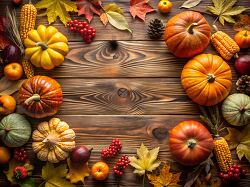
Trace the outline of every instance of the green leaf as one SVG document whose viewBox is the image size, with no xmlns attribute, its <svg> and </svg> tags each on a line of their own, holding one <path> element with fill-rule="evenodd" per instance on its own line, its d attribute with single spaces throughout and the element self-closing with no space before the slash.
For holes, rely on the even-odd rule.
<svg viewBox="0 0 250 187">
<path fill-rule="evenodd" d="M 242 6 L 238 6 L 233 8 L 227 10 L 227 11 L 223 13 L 223 15 L 227 15 L 232 16 L 240 14 L 244 11 L 246 11 L 248 8 Z"/>
<path fill-rule="evenodd" d="M 224 16 L 224 20 L 230 23 L 235 23 L 235 20 L 230 16 L 228 16 L 224 15 L 223 18 Z"/>
<path fill-rule="evenodd" d="M 227 1 L 223 4 L 224 6 L 222 8 L 221 13 L 223 13 L 232 7 L 237 1 L 238 0 L 225 0 Z"/>
<path fill-rule="evenodd" d="M 207 9 L 207 10 L 216 15 L 219 15 L 221 13 L 217 10 L 219 9 L 216 9 L 216 8 L 212 6 L 208 6 Z"/>
<path fill-rule="evenodd" d="M 35 182 L 33 178 L 30 177 L 26 179 L 20 183 L 19 182 L 20 187 L 36 187 Z"/>
<path fill-rule="evenodd" d="M 45 166 L 43 166 L 42 171 L 42 178 L 45 180 L 49 180 L 56 177 L 60 177 L 62 178 L 66 176 L 68 171 L 67 166 L 66 164 L 62 164 L 57 167 L 53 167 L 55 166 L 51 163 L 47 162 Z"/>
<path fill-rule="evenodd" d="M 202 1 L 200 0 L 188 0 L 186 1 L 182 4 L 180 8 L 191 8 L 196 6 Z"/>
</svg>

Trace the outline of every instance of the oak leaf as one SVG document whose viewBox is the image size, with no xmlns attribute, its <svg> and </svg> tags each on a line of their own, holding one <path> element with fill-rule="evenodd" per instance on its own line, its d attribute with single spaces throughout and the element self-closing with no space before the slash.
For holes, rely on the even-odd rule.
<svg viewBox="0 0 250 187">
<path fill-rule="evenodd" d="M 173 185 L 178 186 L 178 184 L 176 184 L 180 181 L 179 177 L 180 179 L 181 172 L 175 174 L 170 172 L 170 165 L 166 164 L 165 164 L 161 170 L 159 175 L 151 174 L 147 174 L 148 179 L 149 179 L 151 184 L 152 184 L 156 187 L 166 187 L 170 185 Z"/>
<path fill-rule="evenodd" d="M 78 15 L 84 15 L 85 17 L 90 23 L 93 18 L 94 14 L 100 15 L 101 13 L 101 0 L 77 0 L 77 1 Z"/>
<path fill-rule="evenodd" d="M 137 17 L 136 16 L 140 18 L 141 20 L 145 21 L 145 18 L 146 14 L 151 12 L 155 11 L 153 7 L 152 7 L 148 4 L 149 0 L 130 0 L 130 12 L 133 18 Z"/>
<path fill-rule="evenodd" d="M 237 31 L 246 30 L 250 31 L 250 17 L 246 14 L 240 14 L 238 17 L 238 19 L 236 23 L 234 25 L 234 30 Z"/>
<path fill-rule="evenodd" d="M 159 147 L 155 148 L 151 150 L 147 150 L 149 149 L 142 143 L 139 149 L 137 149 L 137 154 L 138 158 L 134 156 L 130 157 L 129 156 L 130 165 L 135 168 L 134 173 L 136 173 L 141 176 L 142 174 L 143 176 L 146 172 L 147 171 L 151 172 L 157 168 L 160 164 L 161 162 L 157 160 L 158 155 L 159 151 Z"/>
<path fill-rule="evenodd" d="M 42 177 L 45 181 L 45 187 L 57 187 L 61 186 L 66 187 L 74 187 L 76 186 L 72 184 L 64 178 L 66 177 L 68 171 L 67 166 L 66 164 L 62 164 L 57 167 L 53 167 L 55 166 L 51 163 L 47 162 L 45 166 L 43 166 L 42 171 Z"/>
<path fill-rule="evenodd" d="M 226 140 L 228 141 L 230 149 L 236 149 L 236 150 L 238 157 L 240 160 L 245 156 L 248 161 L 250 162 L 250 125 L 247 125 L 245 128 L 240 131 L 236 129 L 232 128 L 227 128 L 228 132 L 229 132 L 225 137 Z"/>
<path fill-rule="evenodd" d="M 88 166 L 88 162 L 85 162 L 87 163 L 81 165 L 80 163 L 80 165 L 72 164 L 72 163 L 69 158 L 67 161 L 69 169 L 69 173 L 66 176 L 66 178 L 70 180 L 71 183 L 76 183 L 82 181 L 80 182 L 84 183 L 85 176 L 86 177 L 90 175 L 90 170 Z"/>
<path fill-rule="evenodd" d="M 212 0 L 214 6 L 209 6 L 208 5 L 207 10 L 214 14 L 218 16 L 219 17 L 217 17 L 223 26 L 225 21 L 231 23 L 235 23 L 235 20 L 231 17 L 242 13 L 244 11 L 249 9 L 243 6 L 237 6 L 233 7 L 237 1 L 238 0 Z"/>
<path fill-rule="evenodd" d="M 115 3 L 111 3 L 103 7 L 104 13 L 101 14 L 100 19 L 104 25 L 107 25 L 108 22 L 113 26 L 118 29 L 121 30 L 127 30 L 132 33 L 132 32 L 129 28 L 129 26 L 124 16 L 123 15 L 123 10 Z"/>
<path fill-rule="evenodd" d="M 46 9 L 46 12 L 45 12 L 47 16 L 49 24 L 53 23 L 56 20 L 58 16 L 65 26 L 67 22 L 71 20 L 70 16 L 68 12 L 77 12 L 77 7 L 75 2 L 68 0 L 42 0 L 34 5 L 38 9 Z"/>
</svg>

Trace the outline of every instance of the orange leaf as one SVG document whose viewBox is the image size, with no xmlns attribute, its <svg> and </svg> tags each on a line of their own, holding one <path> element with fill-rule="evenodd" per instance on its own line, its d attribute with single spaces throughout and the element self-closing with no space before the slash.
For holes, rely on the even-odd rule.
<svg viewBox="0 0 250 187">
<path fill-rule="evenodd" d="M 108 18 L 106 14 L 107 13 L 102 13 L 100 17 L 100 19 L 105 26 L 106 26 L 108 22 Z"/>
<path fill-rule="evenodd" d="M 156 187 L 165 187 L 171 185 L 175 185 L 179 186 L 178 185 L 177 183 L 181 180 L 179 180 L 181 173 L 177 173 L 175 174 L 170 172 L 170 165 L 166 164 L 165 164 L 161 170 L 160 173 L 160 175 L 151 174 L 147 174 L 148 178 L 149 179 L 151 184 L 152 184 Z"/>
<path fill-rule="evenodd" d="M 83 184 L 84 182 L 85 177 L 89 176 L 90 170 L 88 166 L 88 163 L 82 164 L 84 165 L 80 165 L 72 164 L 72 163 L 69 158 L 67 161 L 69 169 L 69 173 L 66 176 L 66 178 L 70 180 L 71 183 L 76 183 L 80 181 L 82 181 Z"/>
<path fill-rule="evenodd" d="M 148 4 L 148 0 L 130 0 L 130 12 L 134 19 L 137 16 L 138 17 L 142 20 L 145 21 L 145 18 L 146 14 L 151 12 L 155 11 L 153 7 L 152 7 Z"/>
<path fill-rule="evenodd" d="M 85 17 L 90 23 L 93 18 L 94 13 L 95 14 L 100 15 L 101 13 L 101 0 L 77 0 L 77 1 L 78 15 L 84 15 Z"/>
<path fill-rule="evenodd" d="M 239 18 L 238 20 L 234 25 L 234 29 L 235 31 L 239 31 L 245 29 L 250 31 L 250 17 L 246 14 L 241 14 L 237 17 Z"/>
</svg>

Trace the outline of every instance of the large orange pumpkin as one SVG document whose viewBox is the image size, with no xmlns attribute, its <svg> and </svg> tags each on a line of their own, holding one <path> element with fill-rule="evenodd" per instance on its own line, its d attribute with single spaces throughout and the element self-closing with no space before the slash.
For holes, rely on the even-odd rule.
<svg viewBox="0 0 250 187">
<path fill-rule="evenodd" d="M 210 40 L 211 29 L 208 23 L 204 17 L 200 13 L 192 11 L 186 11 L 181 13 L 174 16 L 167 22 L 164 34 L 164 38 L 169 50 L 176 56 L 180 58 L 187 58 L 192 57 L 200 53 L 207 48 Z"/>
<path fill-rule="evenodd" d="M 213 139 L 211 135 L 207 129 L 200 123 L 196 121 L 190 120 L 188 121 L 184 121 L 180 123 L 172 129 L 170 130 L 169 135 L 169 145 L 170 151 L 174 159 L 183 165 L 190 166 L 196 165 L 207 159 L 208 157 L 211 153 L 213 149 Z"/>
<path fill-rule="evenodd" d="M 184 67 L 181 76 L 181 81 L 184 88 L 188 96 L 195 102 L 201 105 L 208 106 L 215 105 L 225 99 L 229 93 L 232 85 L 232 75 L 231 70 L 228 64 L 220 57 L 216 55 L 208 54 L 201 54 L 188 61 L 188 62 Z"/>
<path fill-rule="evenodd" d="M 55 80 L 49 77 L 45 76 L 35 76 L 31 78 L 26 80 L 22 85 L 19 91 L 19 101 L 24 110 L 25 113 L 29 116 L 35 118 L 41 118 L 53 115 L 57 112 L 59 107 L 62 103 L 62 92 L 60 84 Z"/>
</svg>

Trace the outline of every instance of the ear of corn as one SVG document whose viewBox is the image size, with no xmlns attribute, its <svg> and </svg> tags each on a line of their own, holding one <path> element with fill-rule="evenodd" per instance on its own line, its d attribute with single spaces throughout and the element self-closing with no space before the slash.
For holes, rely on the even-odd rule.
<svg viewBox="0 0 250 187">
<path fill-rule="evenodd" d="M 228 171 L 232 164 L 233 163 L 231 153 L 228 144 L 224 138 L 222 137 L 215 137 L 214 140 L 214 151 L 219 167 L 221 171 L 225 173 L 228 172 Z"/>
<path fill-rule="evenodd" d="M 212 44 L 218 52 L 224 59 L 229 60 L 238 52 L 240 51 L 240 49 L 238 45 L 230 36 L 225 33 L 221 31 L 216 31 L 211 37 L 211 42 Z"/>
<path fill-rule="evenodd" d="M 21 39 L 23 42 L 25 38 L 26 39 L 30 30 L 34 29 L 35 25 L 36 18 L 37 14 L 37 11 L 34 5 L 30 3 L 29 4 L 25 4 L 21 9 L 20 14 L 20 33 Z M 29 78 L 33 76 L 34 76 L 34 69 L 31 63 L 27 60 L 23 59 L 22 61 L 22 65 L 26 76 Z"/>
</svg>

